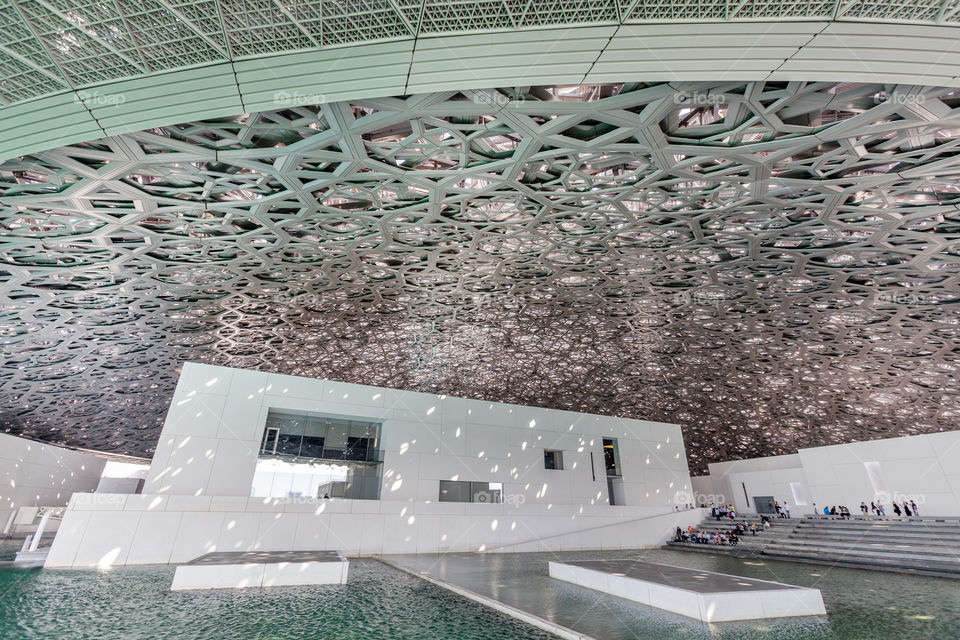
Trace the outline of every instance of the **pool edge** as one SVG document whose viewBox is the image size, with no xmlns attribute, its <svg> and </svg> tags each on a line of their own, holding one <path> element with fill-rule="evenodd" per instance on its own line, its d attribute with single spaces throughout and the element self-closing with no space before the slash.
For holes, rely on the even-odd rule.
<svg viewBox="0 0 960 640">
<path fill-rule="evenodd" d="M 419 578 L 475 602 L 566 640 L 598 640 L 593 637 L 556 623 L 531 613 L 506 604 L 497 600 L 440 579 L 428 574 L 419 572 L 414 569 L 380 556 L 370 556 L 388 566 Z"/>
</svg>

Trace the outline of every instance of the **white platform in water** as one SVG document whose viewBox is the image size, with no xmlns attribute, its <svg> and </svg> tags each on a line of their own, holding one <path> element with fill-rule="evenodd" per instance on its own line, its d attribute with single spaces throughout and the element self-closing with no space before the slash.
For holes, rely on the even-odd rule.
<svg viewBox="0 0 960 640">
<path fill-rule="evenodd" d="M 820 591 L 816 589 L 805 588 L 725 574 L 630 560 L 598 560 L 600 561 L 549 562 L 549 576 L 595 590 L 708 622 L 719 622 L 741 620 L 826 614 Z"/>
<path fill-rule="evenodd" d="M 221 552 L 204 555 L 188 563 L 177 567 L 171 590 L 266 587 L 304 585 L 343 584 L 347 581 L 349 562 L 337 551 L 299 551 L 295 552 Z"/>
<path fill-rule="evenodd" d="M 33 551 L 21 551 L 17 553 L 13 562 L 13 566 L 20 568 L 27 568 L 42 567 L 51 548 L 47 547 Z"/>
</svg>

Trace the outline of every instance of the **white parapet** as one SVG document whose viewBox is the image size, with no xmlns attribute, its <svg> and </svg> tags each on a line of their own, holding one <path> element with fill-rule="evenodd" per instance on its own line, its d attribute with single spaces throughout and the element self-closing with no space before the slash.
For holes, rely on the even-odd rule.
<svg viewBox="0 0 960 640">
<path fill-rule="evenodd" d="M 170 590 L 269 587 L 307 585 L 346 584 L 349 563 L 340 553 L 331 551 L 311 552 L 232 552 L 207 554 L 189 563 L 177 567 Z"/>
<path fill-rule="evenodd" d="M 568 562 L 549 562 L 549 573 L 551 577 L 591 589 L 707 622 L 717 622 L 769 618 L 820 615 L 827 614 L 819 590 L 711 572 L 629 560 Z"/>
</svg>

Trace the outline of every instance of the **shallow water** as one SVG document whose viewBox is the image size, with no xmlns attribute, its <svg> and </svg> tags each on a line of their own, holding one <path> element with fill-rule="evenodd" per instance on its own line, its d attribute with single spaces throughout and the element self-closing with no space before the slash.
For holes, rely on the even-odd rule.
<svg viewBox="0 0 960 640">
<path fill-rule="evenodd" d="M 910 640 L 925 639 L 960 640 L 960 581 L 758 559 L 752 560 L 723 556 L 664 550 L 623 550 L 516 554 L 458 554 L 387 557 L 394 560 L 543 617 L 560 624 L 604 640 L 721 640 L 765 639 L 774 640 Z M 547 567 L 548 560 L 602 559 L 636 559 L 724 573 L 820 589 L 828 615 L 709 624 L 549 578 Z"/>
<path fill-rule="evenodd" d="M 754 560 L 661 550 L 540 554 L 447 554 L 446 559 L 466 586 L 576 628 L 590 622 L 594 635 L 605 640 L 784 639 L 877 640 L 960 639 L 960 581 L 918 577 L 776 561 Z M 128 567 L 105 572 L 66 570 L 28 570 L 0 569 L 0 640 L 546 640 L 553 637 L 371 559 L 351 559 L 348 585 L 265 589 L 169 592 L 174 568 L 166 566 Z M 829 616 L 709 625 L 550 579 L 545 572 L 548 559 L 635 558 L 820 588 Z M 0 558 L 11 559 L 20 542 L 0 542 Z M 423 568 L 436 567 L 439 556 L 419 556 L 415 561 Z"/>
<path fill-rule="evenodd" d="M 348 585 L 263 589 L 169 592 L 174 568 L 161 566 L 119 568 L 109 572 L 0 569 L 0 637 L 4 640 L 307 640 L 451 640 L 546 640 L 553 637 L 370 559 L 351 559 Z"/>
</svg>

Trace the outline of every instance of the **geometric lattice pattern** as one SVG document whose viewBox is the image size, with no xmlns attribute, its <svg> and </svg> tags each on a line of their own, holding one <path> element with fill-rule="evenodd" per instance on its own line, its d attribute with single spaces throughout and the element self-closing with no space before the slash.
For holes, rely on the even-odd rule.
<svg viewBox="0 0 960 640">
<path fill-rule="evenodd" d="M 960 0 L 601 0 L 283 0 L 140 0 L 136 2 L 89 0 L 0 0 L 0 104 L 12 104 L 39 97 L 123 79 L 142 77 L 169 70 L 361 43 L 407 40 L 429 35 L 514 30 L 534 27 L 699 22 L 774 21 L 778 20 L 894 22 L 955 25 L 960 23 Z"/>
<path fill-rule="evenodd" d="M 681 423 L 693 471 L 710 461 L 789 452 L 801 447 L 956 428 L 960 414 L 960 275 L 960 100 L 951 89 L 791 82 L 695 85 L 659 84 L 521 88 L 441 93 L 308 106 L 172 126 L 59 148 L 0 165 L 0 403 L 3 429 L 31 437 L 120 453 L 148 455 L 152 450 L 183 359 L 247 368 Z"/>
</svg>

